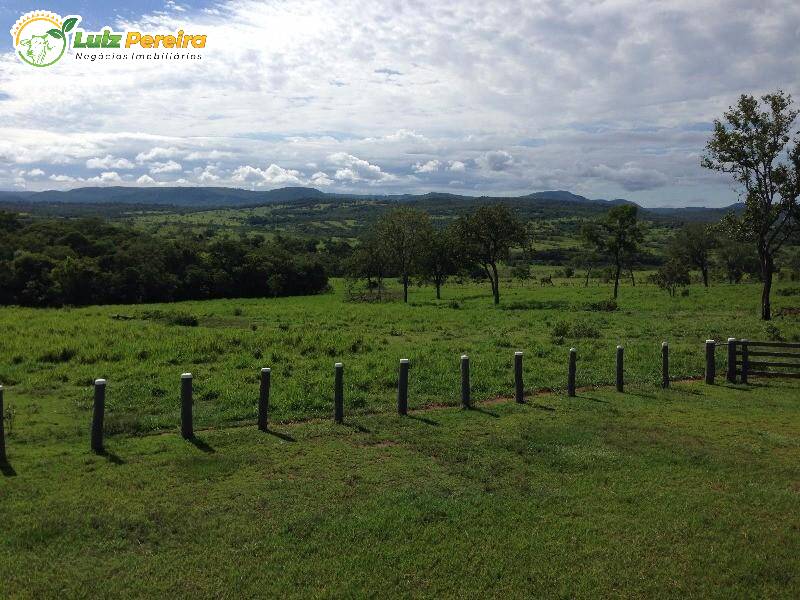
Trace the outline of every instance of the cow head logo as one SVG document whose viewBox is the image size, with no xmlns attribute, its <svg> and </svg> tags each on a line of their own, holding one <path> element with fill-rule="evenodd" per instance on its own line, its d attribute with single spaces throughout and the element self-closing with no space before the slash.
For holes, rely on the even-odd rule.
<svg viewBox="0 0 800 600">
<path fill-rule="evenodd" d="M 77 16 L 69 16 L 63 19 L 57 14 L 46 11 L 33 11 L 22 15 L 11 29 L 13 44 L 18 56 L 23 62 L 36 67 L 46 67 L 52 65 L 61 59 L 67 50 L 69 32 L 73 30 L 81 18 Z"/>
</svg>

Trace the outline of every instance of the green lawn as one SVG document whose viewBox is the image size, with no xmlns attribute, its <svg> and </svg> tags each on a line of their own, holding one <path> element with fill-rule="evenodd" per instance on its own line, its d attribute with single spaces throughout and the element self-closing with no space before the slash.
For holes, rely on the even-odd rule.
<svg viewBox="0 0 800 600">
<path fill-rule="evenodd" d="M 271 435 L 249 426 L 201 430 L 195 443 L 183 442 L 175 432 L 141 436 L 117 435 L 108 440 L 109 456 L 90 455 L 86 431 L 76 438 L 27 436 L 31 416 L 20 419 L 9 441 L 10 464 L 17 476 L 0 477 L 0 591 L 1 597 L 46 598 L 143 596 L 192 597 L 667 597 L 799 597 L 800 589 L 800 398 L 796 383 L 773 381 L 746 387 L 677 382 L 666 392 L 648 384 L 630 386 L 625 395 L 599 388 L 571 399 L 559 394 L 540 394 L 519 406 L 508 400 L 486 403 L 469 412 L 454 408 L 419 411 L 405 419 L 389 413 L 351 416 L 339 427 L 327 419 L 276 425 Z M 58 432 L 60 416 L 43 405 L 38 417 Z"/>
</svg>

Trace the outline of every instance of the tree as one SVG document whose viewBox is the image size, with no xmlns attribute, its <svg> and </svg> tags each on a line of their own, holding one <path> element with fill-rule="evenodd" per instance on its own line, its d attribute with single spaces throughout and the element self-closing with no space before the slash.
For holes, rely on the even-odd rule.
<svg viewBox="0 0 800 600">
<path fill-rule="evenodd" d="M 676 258 L 671 258 L 663 265 L 658 269 L 654 276 L 655 283 L 662 289 L 666 290 L 670 296 L 675 297 L 678 286 L 683 287 L 690 283 L 688 264 Z"/>
<path fill-rule="evenodd" d="M 411 208 L 400 208 L 391 211 L 379 219 L 376 228 L 377 237 L 385 249 L 389 262 L 389 266 L 400 275 L 403 285 L 403 301 L 408 303 L 408 289 L 410 276 L 418 265 L 424 240 L 429 236 L 432 228 L 429 215 L 422 211 Z"/>
<path fill-rule="evenodd" d="M 508 260 L 512 246 L 527 248 L 531 240 L 529 230 L 506 205 L 495 204 L 481 206 L 473 212 L 458 219 L 455 228 L 460 243 L 462 259 L 465 263 L 479 266 L 491 282 L 494 304 L 499 304 L 500 300 L 498 269 L 498 262 Z"/>
<path fill-rule="evenodd" d="M 531 280 L 532 277 L 530 269 L 530 265 L 526 264 L 516 265 L 517 266 L 512 267 L 511 272 L 512 277 L 520 282 L 520 284 L 524 286 L 525 282 Z"/>
<path fill-rule="evenodd" d="M 382 300 L 383 280 L 388 270 L 388 263 L 384 246 L 374 232 L 361 239 L 359 244 L 346 261 L 344 269 L 350 281 L 365 279 L 368 293 L 376 290 L 378 301 Z"/>
<path fill-rule="evenodd" d="M 754 246 L 742 242 L 729 234 L 728 225 L 716 226 L 719 236 L 716 251 L 716 264 L 730 284 L 739 284 L 746 273 L 753 273 L 760 274 L 760 265 Z M 723 224 L 729 218 L 723 218 Z"/>
<path fill-rule="evenodd" d="M 777 252 L 798 227 L 799 216 L 798 197 L 800 193 L 800 134 L 791 139 L 792 130 L 798 111 L 793 109 L 791 96 L 780 91 L 762 96 L 763 108 L 755 97 L 743 94 L 735 107 L 730 107 L 723 117 L 714 121 L 714 131 L 707 145 L 701 166 L 733 175 L 734 180 L 744 189 L 745 209 L 741 218 L 733 216 L 728 219 L 729 233 L 735 238 L 755 244 L 759 259 L 762 279 L 761 318 L 768 321 L 771 317 L 770 296 Z"/>
<path fill-rule="evenodd" d="M 607 256 L 614 266 L 614 289 L 613 298 L 617 300 L 620 275 L 624 265 L 629 264 L 638 251 L 643 238 L 643 232 L 638 222 L 638 210 L 636 205 L 622 204 L 611 208 L 602 220 L 588 224 L 583 229 L 583 236 L 589 246 L 599 254 Z"/>
<path fill-rule="evenodd" d="M 422 250 L 418 265 L 419 271 L 425 281 L 431 282 L 435 287 L 437 300 L 441 299 L 441 288 L 448 278 L 457 272 L 456 249 L 457 245 L 453 228 L 449 227 L 441 230 L 437 230 L 431 227 L 426 231 L 422 241 Z"/>
<path fill-rule="evenodd" d="M 712 227 L 699 223 L 689 223 L 679 230 L 672 240 L 668 252 L 671 257 L 701 271 L 704 287 L 709 288 L 709 272 L 711 261 L 711 250 L 717 246 Z"/>
<path fill-rule="evenodd" d="M 588 287 L 590 278 L 593 271 L 602 265 L 604 258 L 589 241 L 586 236 L 586 229 L 584 229 L 583 236 L 583 248 L 579 249 L 573 258 L 572 261 L 576 267 L 586 268 L 584 283 L 584 287 Z"/>
</svg>

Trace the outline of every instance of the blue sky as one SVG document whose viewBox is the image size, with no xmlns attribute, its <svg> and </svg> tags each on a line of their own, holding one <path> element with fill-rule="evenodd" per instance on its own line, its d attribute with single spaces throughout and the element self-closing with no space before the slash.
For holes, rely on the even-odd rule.
<svg viewBox="0 0 800 600">
<path fill-rule="evenodd" d="M 384 193 L 443 191 L 472 194 L 521 194 L 548 189 L 566 189 L 594 198 L 626 197 L 647 206 L 725 205 L 737 200 L 737 191 L 726 178 L 698 166 L 712 121 L 742 93 L 760 94 L 780 88 L 798 96 L 800 87 L 800 4 L 791 1 L 681 0 L 642 3 L 637 0 L 497 0 L 487 3 L 402 1 L 390 2 L 327 0 L 183 2 L 75 2 L 0 4 L 0 20 L 6 30 L 0 50 L 0 189 L 35 190 L 101 185 L 218 185 L 263 189 L 303 184 L 330 191 Z M 199 61 L 77 61 L 72 50 L 54 66 L 39 70 L 17 60 L 8 31 L 22 13 L 34 9 L 80 15 L 86 31 L 108 26 L 154 33 L 195 32 L 209 35 Z"/>
</svg>

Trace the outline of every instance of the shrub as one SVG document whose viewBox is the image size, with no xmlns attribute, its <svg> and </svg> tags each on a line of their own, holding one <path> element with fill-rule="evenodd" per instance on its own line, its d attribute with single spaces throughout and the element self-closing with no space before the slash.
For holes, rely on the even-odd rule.
<svg viewBox="0 0 800 600">
<path fill-rule="evenodd" d="M 551 334 L 551 340 L 555 343 L 563 343 L 563 339 L 567 337 L 576 338 L 600 338 L 600 331 L 590 323 L 583 321 L 577 321 L 573 323 L 569 323 L 564 320 L 559 320 L 553 327 Z"/>
<path fill-rule="evenodd" d="M 800 296 L 800 288 L 794 287 L 792 288 L 785 288 L 776 290 L 776 294 L 780 296 Z"/>
<path fill-rule="evenodd" d="M 186 314 L 180 313 L 172 316 L 167 320 L 169 324 L 180 326 L 195 327 L 199 325 L 199 321 L 197 317 L 190 314 Z"/>
<path fill-rule="evenodd" d="M 76 355 L 77 351 L 71 348 L 64 348 L 58 351 L 49 351 L 39 357 L 39 362 L 48 363 L 63 363 L 71 361 Z"/>
<path fill-rule="evenodd" d="M 592 303 L 587 303 L 585 306 L 585 310 L 589 311 L 604 312 L 612 312 L 617 310 L 618 306 L 617 301 L 613 299 L 604 300 Z"/>
</svg>

